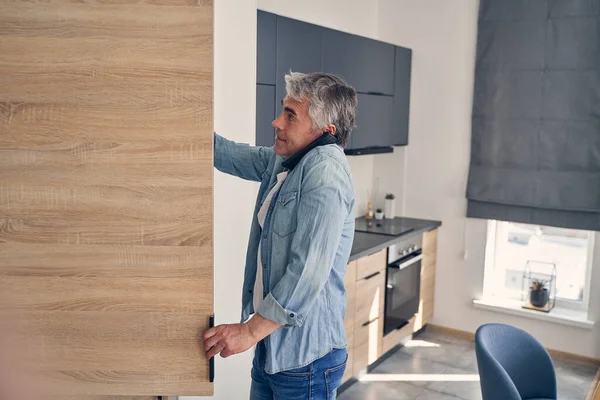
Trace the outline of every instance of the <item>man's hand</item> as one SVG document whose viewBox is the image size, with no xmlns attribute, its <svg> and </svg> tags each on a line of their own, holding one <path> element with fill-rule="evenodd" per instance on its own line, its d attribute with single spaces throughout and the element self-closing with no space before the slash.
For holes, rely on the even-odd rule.
<svg viewBox="0 0 600 400">
<path fill-rule="evenodd" d="M 219 325 L 213 328 L 208 329 L 204 334 L 204 347 L 207 358 L 210 359 L 219 353 L 224 359 L 232 355 L 244 352 L 253 346 L 281 326 L 278 323 L 262 317 L 257 312 L 248 322 L 241 324 L 229 324 Z"/>
</svg>

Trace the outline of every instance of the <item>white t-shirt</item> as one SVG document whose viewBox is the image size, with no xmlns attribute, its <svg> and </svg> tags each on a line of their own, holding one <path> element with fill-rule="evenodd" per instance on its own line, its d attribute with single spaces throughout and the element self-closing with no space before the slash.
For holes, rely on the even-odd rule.
<svg viewBox="0 0 600 400">
<path fill-rule="evenodd" d="M 261 254 L 262 240 L 261 240 L 258 248 L 257 271 L 253 294 L 253 303 L 255 312 L 257 311 L 263 300 L 263 267 L 261 259 Z M 277 182 L 271 191 L 270 191 L 258 212 L 257 217 L 259 225 L 262 230 L 266 217 L 267 211 L 270 205 L 273 196 L 281 186 L 286 178 L 289 171 L 283 171 L 277 175 Z"/>
</svg>

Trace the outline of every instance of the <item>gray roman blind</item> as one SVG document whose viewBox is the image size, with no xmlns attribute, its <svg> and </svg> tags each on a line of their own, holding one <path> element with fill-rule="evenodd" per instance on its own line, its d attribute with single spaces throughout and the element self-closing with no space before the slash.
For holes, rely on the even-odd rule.
<svg viewBox="0 0 600 400">
<path fill-rule="evenodd" d="M 471 160 L 467 190 L 468 206 L 467 216 L 472 217 L 593 230 L 600 230 L 600 0 L 481 0 L 480 6 L 472 126 Z"/>
</svg>

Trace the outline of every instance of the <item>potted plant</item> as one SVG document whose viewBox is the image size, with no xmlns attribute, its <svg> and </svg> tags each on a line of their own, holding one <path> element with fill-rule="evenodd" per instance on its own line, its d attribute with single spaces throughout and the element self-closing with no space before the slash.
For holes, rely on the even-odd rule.
<svg viewBox="0 0 600 400">
<path fill-rule="evenodd" d="M 543 280 L 539 279 L 532 279 L 530 287 L 530 301 L 533 306 L 540 307 L 544 307 L 547 303 L 549 299 L 549 296 L 547 288 L 547 282 Z"/>
<path fill-rule="evenodd" d="M 379 208 L 377 208 L 375 214 L 375 219 L 380 220 L 382 220 L 384 216 L 383 210 Z"/>
<path fill-rule="evenodd" d="M 385 212 L 384 214 L 386 219 L 394 219 L 395 215 L 395 195 L 391 193 L 387 193 L 385 197 Z"/>
</svg>

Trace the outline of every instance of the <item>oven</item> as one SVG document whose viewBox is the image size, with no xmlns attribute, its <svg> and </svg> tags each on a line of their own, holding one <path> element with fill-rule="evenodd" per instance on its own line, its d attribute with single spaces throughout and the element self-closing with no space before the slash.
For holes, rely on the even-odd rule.
<svg viewBox="0 0 600 400">
<path fill-rule="evenodd" d="M 416 235 L 405 239 L 389 248 L 388 253 L 387 279 L 386 283 L 384 327 L 384 335 L 389 333 L 406 325 L 413 316 L 417 313 L 420 299 L 420 288 L 422 249 L 422 239 L 421 235 Z"/>
</svg>

